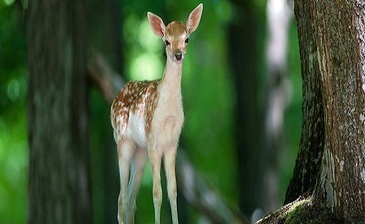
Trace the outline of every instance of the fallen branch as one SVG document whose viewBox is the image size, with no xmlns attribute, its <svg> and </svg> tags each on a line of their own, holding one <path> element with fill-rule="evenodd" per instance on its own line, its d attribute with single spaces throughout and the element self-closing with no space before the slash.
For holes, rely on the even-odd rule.
<svg viewBox="0 0 365 224">
<path fill-rule="evenodd" d="M 179 149 L 178 151 L 176 167 L 177 173 L 177 181 L 179 184 L 179 190 L 187 201 L 196 208 L 213 223 L 227 223 L 238 224 L 249 223 L 240 213 L 228 205 L 222 198 L 219 194 L 214 187 L 207 183 L 207 182 L 193 166 L 188 159 L 186 154 L 185 154 L 184 150 Z"/>
<path fill-rule="evenodd" d="M 125 83 L 121 76 L 110 67 L 105 61 L 102 55 L 93 51 L 93 52 L 87 65 L 87 70 L 88 68 L 87 74 L 90 79 L 98 88 L 103 95 L 106 101 L 111 104 L 115 97 L 117 93 Z"/>
<path fill-rule="evenodd" d="M 228 205 L 211 185 L 209 185 L 199 173 L 195 169 L 188 159 L 187 156 L 182 149 L 178 149 L 176 168 L 177 181 L 180 187 L 178 189 L 189 203 L 196 208 L 207 218 L 213 223 L 227 223 L 238 224 L 249 223 L 240 213 Z M 103 95 L 106 101 L 111 104 L 114 98 L 117 93 L 125 83 L 121 77 L 107 64 L 102 56 L 96 52 L 94 52 L 89 61 L 87 74 L 91 80 L 98 88 Z"/>
</svg>

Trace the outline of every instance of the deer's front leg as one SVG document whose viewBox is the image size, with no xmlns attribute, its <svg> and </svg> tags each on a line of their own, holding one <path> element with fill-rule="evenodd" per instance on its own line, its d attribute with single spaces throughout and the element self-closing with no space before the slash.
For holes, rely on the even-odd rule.
<svg viewBox="0 0 365 224">
<path fill-rule="evenodd" d="M 118 199 L 118 222 L 121 224 L 125 224 L 126 222 L 126 217 L 128 202 L 128 192 L 127 192 L 129 176 L 130 164 L 131 158 L 133 154 L 133 145 L 130 141 L 123 139 L 118 142 L 118 161 L 120 177 L 120 191 Z"/>
<path fill-rule="evenodd" d="M 149 155 L 152 173 L 153 183 L 153 199 L 155 215 L 155 224 L 159 224 L 160 222 L 160 213 L 162 201 L 162 196 L 161 181 L 160 177 L 161 161 L 161 155 L 159 151 L 155 148 L 153 148 L 149 150 Z"/>
<path fill-rule="evenodd" d="M 177 149 L 176 147 L 171 147 L 164 155 L 164 162 L 166 175 L 167 183 L 168 196 L 169 198 L 171 208 L 171 212 L 173 224 L 178 224 L 177 202 L 177 188 L 175 170 L 176 153 Z"/>
</svg>

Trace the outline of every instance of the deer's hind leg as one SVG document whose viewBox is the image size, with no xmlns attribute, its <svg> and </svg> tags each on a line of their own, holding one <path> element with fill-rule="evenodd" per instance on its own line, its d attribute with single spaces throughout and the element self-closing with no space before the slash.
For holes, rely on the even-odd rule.
<svg viewBox="0 0 365 224">
<path fill-rule="evenodd" d="M 137 147 L 132 158 L 131 165 L 130 179 L 128 189 L 128 200 L 127 219 L 127 223 L 134 223 L 134 216 L 136 208 L 136 199 L 141 183 L 146 162 L 147 162 L 147 153 L 146 149 L 139 147 Z"/>
<path fill-rule="evenodd" d="M 118 152 L 118 161 L 120 177 L 120 191 L 118 199 L 118 223 L 123 224 L 127 223 L 126 221 L 128 205 L 128 189 L 129 175 L 130 169 L 131 159 L 134 153 L 135 147 L 132 141 L 126 138 L 122 138 L 122 139 L 118 141 L 118 146 L 117 144 Z"/>
</svg>

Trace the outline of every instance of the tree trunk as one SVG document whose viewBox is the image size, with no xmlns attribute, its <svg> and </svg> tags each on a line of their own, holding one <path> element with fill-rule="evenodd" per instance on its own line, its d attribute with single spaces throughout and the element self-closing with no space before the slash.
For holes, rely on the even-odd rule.
<svg viewBox="0 0 365 224">
<path fill-rule="evenodd" d="M 301 53 L 303 84 L 303 129 L 300 149 L 293 178 L 287 192 L 286 202 L 290 202 L 297 196 L 306 192 L 313 195 L 313 206 L 328 209 L 339 219 L 349 222 L 365 222 L 365 216 L 365 35 L 365 3 L 361 1 L 316 1 L 296 0 L 295 9 Z"/>
<path fill-rule="evenodd" d="M 313 1 L 312 6 L 312 12 L 320 74 L 319 79 L 321 83 L 323 96 L 324 130 L 324 148 L 318 181 L 315 188 L 314 197 L 315 202 L 322 204 L 336 213 L 339 217 L 343 217 L 347 222 L 358 222 L 365 221 L 365 3 L 361 1 L 354 1 L 350 4 L 344 1 Z"/>
<path fill-rule="evenodd" d="M 29 212 L 28 223 L 92 223 L 92 209 L 89 174 L 88 127 L 87 90 L 87 86 L 85 73 L 86 69 L 86 48 L 88 50 L 86 28 L 86 7 L 84 1 L 61 1 L 35 0 L 29 2 L 27 13 L 28 67 L 29 68 L 28 89 L 29 153 Z"/>
</svg>

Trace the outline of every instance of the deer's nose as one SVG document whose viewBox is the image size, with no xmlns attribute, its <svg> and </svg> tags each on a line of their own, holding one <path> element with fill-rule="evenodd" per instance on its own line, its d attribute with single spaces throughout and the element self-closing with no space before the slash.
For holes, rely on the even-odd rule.
<svg viewBox="0 0 365 224">
<path fill-rule="evenodd" d="M 177 61 L 180 61 L 182 58 L 182 53 L 175 53 L 175 57 Z"/>
</svg>

